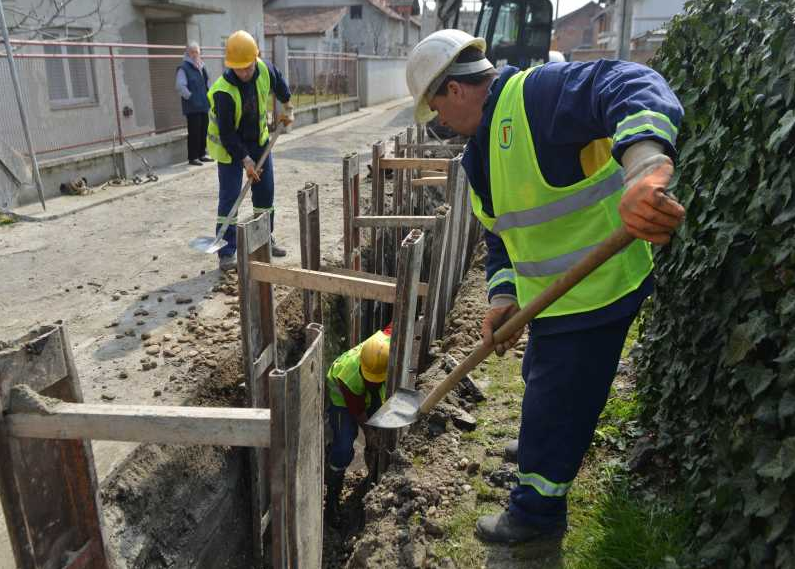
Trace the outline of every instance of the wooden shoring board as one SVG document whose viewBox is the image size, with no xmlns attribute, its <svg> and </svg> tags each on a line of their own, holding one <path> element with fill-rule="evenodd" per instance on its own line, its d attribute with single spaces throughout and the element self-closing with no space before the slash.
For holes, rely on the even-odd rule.
<svg viewBox="0 0 795 569">
<path fill-rule="evenodd" d="M 389 355 L 386 396 L 391 397 L 398 388 L 413 388 L 408 381 L 411 369 L 413 348 L 415 339 L 415 324 L 417 304 L 417 293 L 424 246 L 424 234 L 418 230 L 413 230 L 400 245 L 397 280 L 398 295 L 394 307 L 394 315 Z M 381 440 L 376 479 L 388 468 L 391 453 L 395 450 L 401 434 L 400 430 L 385 430 L 380 433 Z"/>
<path fill-rule="evenodd" d="M 457 287 L 456 278 L 456 261 L 458 257 L 461 230 L 460 221 L 460 180 L 463 173 L 459 157 L 451 161 L 446 194 L 446 201 L 451 207 L 451 222 L 444 262 L 445 272 L 442 290 L 442 302 L 438 302 L 437 321 L 443 323 L 447 313 L 451 309 Z M 442 331 L 437 328 L 437 337 Z"/>
<path fill-rule="evenodd" d="M 428 158 L 382 158 L 378 163 L 379 168 L 384 170 L 389 169 L 423 170 L 447 173 L 450 159 Z M 375 171 L 375 166 L 372 170 Z"/>
<path fill-rule="evenodd" d="M 272 284 L 253 280 L 248 266 L 251 261 L 270 262 L 270 216 L 266 213 L 246 222 L 237 225 L 237 243 L 239 302 L 241 319 L 243 359 L 248 400 L 249 406 L 253 408 L 269 408 L 267 380 L 270 372 L 276 366 L 276 332 L 275 303 Z M 269 466 L 269 448 L 250 448 L 249 453 L 250 490 L 252 503 L 252 529 L 253 559 L 256 566 L 261 566 L 264 561 L 264 547 L 262 537 L 267 529 L 267 515 L 270 505 Z"/>
<path fill-rule="evenodd" d="M 354 218 L 354 226 L 357 228 L 367 228 L 380 227 L 384 228 L 405 227 L 412 229 L 417 228 L 425 230 L 432 229 L 435 223 L 435 216 L 391 215 L 386 215 L 384 216 L 361 216 Z"/>
<path fill-rule="evenodd" d="M 440 303 L 442 285 L 445 273 L 443 262 L 449 242 L 450 223 L 451 217 L 449 207 L 443 206 L 437 210 L 433 232 L 433 245 L 430 263 L 430 271 L 428 281 L 428 290 L 424 300 L 423 315 L 423 322 L 418 350 L 418 368 L 422 370 L 427 362 L 431 341 L 437 337 L 437 328 L 444 328 L 444 320 L 439 320 L 439 313 L 437 308 Z"/>
<path fill-rule="evenodd" d="M 412 180 L 411 183 L 411 187 L 417 189 L 417 188 L 434 187 L 446 187 L 447 183 L 447 176 L 434 176 L 432 177 L 424 177 Z"/>
<path fill-rule="evenodd" d="M 90 440 L 23 439 L 10 436 L 6 413 L 10 406 L 11 388 L 16 385 L 26 385 L 39 394 L 74 403 L 81 403 L 83 399 L 66 326 L 58 323 L 31 333 L 0 353 L 0 492 L 7 530 L 18 569 L 36 569 L 48 567 L 62 567 L 60 560 L 71 557 L 88 569 L 106 569 L 113 566 L 107 550 L 98 484 Z"/>
<path fill-rule="evenodd" d="M 397 278 L 371 274 L 358 271 L 354 271 L 347 269 L 333 266 L 321 265 L 321 270 L 322 272 L 346 276 L 360 278 L 368 279 L 384 283 L 397 284 Z M 421 297 L 425 297 L 428 293 L 429 287 L 428 283 L 420 282 L 418 288 L 418 295 Z"/>
<path fill-rule="evenodd" d="M 273 417 L 272 428 L 272 505 L 273 567 L 283 569 L 320 569 L 322 564 L 323 526 L 324 421 L 323 414 L 324 403 L 323 354 L 323 327 L 314 323 L 305 328 L 308 348 L 297 365 L 285 371 L 276 370 L 271 373 L 269 383 Z"/>
<path fill-rule="evenodd" d="M 385 159 L 385 145 L 381 140 L 372 146 L 372 172 L 371 205 L 370 215 L 382 217 L 385 213 L 385 170 L 381 167 L 381 163 Z M 371 259 L 368 270 L 373 273 L 386 276 L 384 253 L 384 230 L 380 228 L 372 228 L 370 245 Z M 380 329 L 385 325 L 385 308 L 382 303 L 372 302 L 371 325 Z"/>
<path fill-rule="evenodd" d="M 249 266 L 251 278 L 264 282 L 300 288 L 339 295 L 355 296 L 390 304 L 395 303 L 396 285 L 372 279 L 293 268 L 282 267 L 264 263 L 251 262 Z"/>
<path fill-rule="evenodd" d="M 406 149 L 414 152 L 421 153 L 427 151 L 448 150 L 455 155 L 462 152 L 466 146 L 462 144 L 457 144 L 421 143 L 419 144 L 407 145 Z"/>
<path fill-rule="evenodd" d="M 344 267 L 349 270 L 362 271 L 360 230 L 355 228 L 354 221 L 359 215 L 359 190 L 360 176 L 359 155 L 354 153 L 343 158 L 343 213 L 344 235 Z M 363 312 L 361 299 L 356 297 L 346 297 L 346 311 L 348 315 L 348 335 L 350 339 L 350 348 L 361 342 Z"/>
<path fill-rule="evenodd" d="M 316 271 L 320 270 L 320 218 L 318 192 L 318 185 L 314 183 L 307 183 L 304 189 L 298 191 L 299 230 L 300 234 L 301 260 L 302 268 Z M 304 290 L 303 297 L 304 326 L 314 322 L 322 325 L 323 322 L 321 296 L 319 292 L 310 290 Z"/>
<path fill-rule="evenodd" d="M 5 416 L 7 433 L 11 436 L 21 438 L 52 439 L 82 439 L 182 445 L 211 445 L 249 447 L 268 447 L 270 443 L 270 411 L 266 409 L 242 408 L 223 408 L 153 405 L 124 405 L 71 403 L 64 402 L 51 404 L 45 415 L 34 411 L 13 411 Z"/>
</svg>

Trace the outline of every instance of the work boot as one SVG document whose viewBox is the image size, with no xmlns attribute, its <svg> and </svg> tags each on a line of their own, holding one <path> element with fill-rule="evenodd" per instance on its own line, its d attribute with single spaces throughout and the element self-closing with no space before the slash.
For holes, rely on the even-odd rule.
<svg viewBox="0 0 795 569">
<path fill-rule="evenodd" d="M 206 155 L 198 159 L 204 163 L 209 163 L 214 161 L 213 159 Z"/>
<path fill-rule="evenodd" d="M 511 439 L 506 445 L 504 449 L 504 455 L 505 461 L 510 462 L 517 462 L 518 458 L 518 439 Z"/>
<path fill-rule="evenodd" d="M 275 239 L 271 239 L 271 255 L 274 257 L 283 257 L 287 254 L 286 250 L 276 245 Z"/>
<path fill-rule="evenodd" d="M 198 159 L 193 159 L 189 161 L 188 164 L 194 166 L 201 166 L 204 164 Z"/>
<path fill-rule="evenodd" d="M 324 515 L 325 521 L 332 527 L 336 528 L 340 526 L 340 496 L 342 491 L 344 480 L 344 471 L 335 471 L 329 468 L 327 471 L 326 482 L 326 501 Z"/>
<path fill-rule="evenodd" d="M 237 269 L 236 255 L 223 255 L 219 257 L 219 269 L 222 271 L 227 272 Z"/>
<path fill-rule="evenodd" d="M 509 511 L 507 510 L 498 515 L 481 516 L 476 523 L 476 536 L 486 542 L 511 544 L 528 542 L 536 540 L 544 540 L 560 538 L 564 535 L 566 528 L 564 524 L 543 528 L 522 523 Z"/>
</svg>

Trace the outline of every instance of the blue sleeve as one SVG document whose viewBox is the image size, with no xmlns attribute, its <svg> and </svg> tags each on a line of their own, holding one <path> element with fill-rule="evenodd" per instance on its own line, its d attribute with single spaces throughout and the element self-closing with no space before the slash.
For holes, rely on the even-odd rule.
<svg viewBox="0 0 795 569">
<path fill-rule="evenodd" d="M 490 300 L 494 295 L 501 294 L 516 296 L 515 281 L 515 274 L 506 249 L 504 243 L 500 237 L 487 230 L 485 230 L 485 236 L 488 252 L 486 263 L 486 275 L 488 290 L 488 299 Z"/>
<path fill-rule="evenodd" d="M 277 99 L 282 103 L 288 103 L 291 97 L 291 92 L 288 85 L 280 71 L 271 62 L 265 62 L 269 71 L 271 88 Z"/>
<path fill-rule="evenodd" d="M 674 157 L 676 140 L 684 109 L 668 84 L 657 72 L 643 65 L 624 61 L 599 60 L 592 62 L 558 63 L 546 64 L 531 75 L 525 83 L 525 98 L 527 111 L 533 118 L 533 131 L 554 144 L 584 147 L 595 140 L 608 137 L 613 139 L 613 156 L 619 163 L 627 147 L 642 140 L 652 140 L 662 144 L 669 156 Z"/>
<path fill-rule="evenodd" d="M 248 152 L 239 135 L 234 125 L 234 102 L 232 98 L 229 94 L 222 91 L 217 91 L 213 94 L 213 98 L 215 109 L 216 119 L 218 123 L 219 135 L 222 145 L 232 157 L 234 161 L 239 163 L 247 156 Z"/>
</svg>

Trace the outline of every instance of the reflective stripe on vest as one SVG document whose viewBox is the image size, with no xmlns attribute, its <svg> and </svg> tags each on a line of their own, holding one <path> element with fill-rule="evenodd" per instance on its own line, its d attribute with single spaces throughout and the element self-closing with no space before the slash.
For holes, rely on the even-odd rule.
<svg viewBox="0 0 795 569">
<path fill-rule="evenodd" d="M 519 305 L 526 305 L 621 225 L 618 208 L 623 192 L 623 170 L 611 156 L 593 175 L 568 187 L 551 187 L 543 177 L 537 159 L 524 103 L 524 82 L 534 68 L 516 74 L 507 81 L 496 105 L 490 129 L 490 185 L 493 217 L 485 213 L 480 198 L 471 190 L 474 213 L 487 228 L 503 240 L 515 273 L 513 277 Z M 649 243 L 637 241 L 609 260 L 540 315 L 545 317 L 587 312 L 607 305 L 636 289 L 653 268 Z M 492 278 L 489 287 L 511 280 L 511 273 L 499 271 Z M 659 119 L 641 113 L 631 119 Z M 633 122 L 624 120 L 631 129 L 639 126 Z"/>
<path fill-rule="evenodd" d="M 554 483 L 537 473 L 525 473 L 519 472 L 518 477 L 520 485 L 531 486 L 541 495 L 545 497 L 561 497 L 565 496 L 572 485 L 572 482 L 562 483 Z"/>
<path fill-rule="evenodd" d="M 340 407 L 346 407 L 345 399 L 336 381 L 341 381 L 353 394 L 358 395 L 365 394 L 365 408 L 369 410 L 371 403 L 371 392 L 365 388 L 365 381 L 360 372 L 360 354 L 364 341 L 344 353 L 335 360 L 327 374 L 327 384 L 329 396 L 333 405 Z M 379 392 L 382 404 L 386 399 L 386 382 L 382 382 Z M 380 330 L 370 337 L 380 336 L 389 343 L 390 337 Z"/>
<path fill-rule="evenodd" d="M 221 142 L 217 118 L 215 111 L 214 94 L 219 91 L 227 93 L 232 97 L 235 107 L 234 123 L 236 130 L 239 126 L 242 116 L 242 99 L 239 88 L 228 81 L 221 75 L 214 83 L 207 95 L 210 105 L 208 116 L 207 151 L 211 157 L 221 163 L 232 163 L 232 158 Z M 259 72 L 256 82 L 260 136 L 258 142 L 261 147 L 265 145 L 268 138 L 267 115 L 267 103 L 270 90 L 270 77 L 267 66 L 264 62 L 258 59 L 257 63 Z"/>
</svg>

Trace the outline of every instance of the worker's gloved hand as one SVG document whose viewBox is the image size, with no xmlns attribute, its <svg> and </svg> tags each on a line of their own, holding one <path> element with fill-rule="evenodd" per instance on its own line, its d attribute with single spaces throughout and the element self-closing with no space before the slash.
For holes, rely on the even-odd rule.
<svg viewBox="0 0 795 569">
<path fill-rule="evenodd" d="M 277 121 L 287 127 L 293 123 L 295 119 L 293 106 L 289 103 L 287 103 L 282 106 L 283 112 L 279 116 Z"/>
<path fill-rule="evenodd" d="M 515 297 L 508 295 L 495 295 L 491 300 L 491 306 L 485 315 L 482 322 L 481 331 L 484 343 L 488 344 L 493 343 L 493 333 L 515 314 L 519 311 L 519 307 Z M 521 327 L 514 335 L 507 340 L 499 344 L 495 345 L 495 352 L 499 357 L 503 356 L 505 352 L 517 343 L 521 337 L 523 330 Z"/>
<path fill-rule="evenodd" d="M 260 181 L 260 176 L 261 170 L 256 169 L 256 163 L 250 156 L 246 156 L 243 160 L 243 165 L 246 172 L 247 177 L 254 183 Z"/>
<path fill-rule="evenodd" d="M 642 141 L 631 146 L 626 150 L 622 158 L 625 174 L 625 192 L 619 205 L 619 213 L 629 233 L 637 238 L 658 244 L 664 244 L 670 241 L 671 235 L 684 218 L 685 210 L 677 200 L 665 192 L 674 172 L 672 160 L 663 153 L 663 147 L 658 143 L 651 141 Z"/>
</svg>

